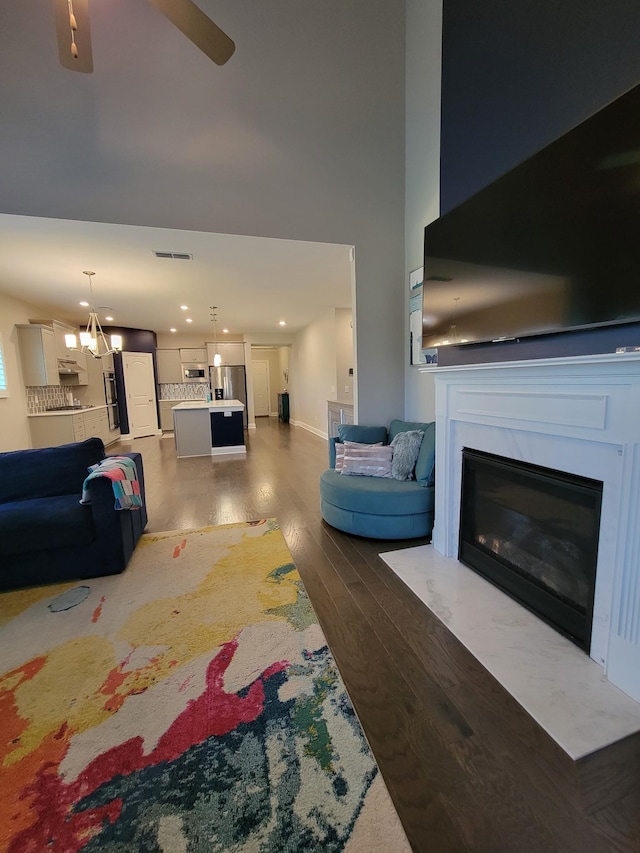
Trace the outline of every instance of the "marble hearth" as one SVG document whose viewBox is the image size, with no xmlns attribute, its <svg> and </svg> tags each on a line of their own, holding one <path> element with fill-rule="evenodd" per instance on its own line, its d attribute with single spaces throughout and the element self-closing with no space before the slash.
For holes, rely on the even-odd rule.
<svg viewBox="0 0 640 853">
<path fill-rule="evenodd" d="M 640 353 L 617 354 L 441 368 L 425 367 L 422 372 L 434 373 L 436 389 L 436 504 L 432 546 L 388 554 L 384 558 L 439 617 L 526 708 L 532 701 L 534 717 L 575 757 L 640 729 Z M 460 508 L 462 451 L 466 447 L 603 481 L 603 495 L 590 658 L 511 599 L 457 561 Z M 588 731 L 586 738 L 570 730 Z"/>
</svg>

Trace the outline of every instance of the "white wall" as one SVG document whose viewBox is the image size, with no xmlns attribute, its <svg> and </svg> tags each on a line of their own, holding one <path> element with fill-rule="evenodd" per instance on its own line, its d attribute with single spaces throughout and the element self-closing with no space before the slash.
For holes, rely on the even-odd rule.
<svg viewBox="0 0 640 853">
<path fill-rule="evenodd" d="M 428 375 L 420 374 L 417 367 L 411 367 L 408 360 L 409 338 L 408 285 L 409 273 L 423 266 L 424 227 L 439 215 L 440 106 L 441 66 L 442 0 L 406 0 L 406 137 L 405 226 L 404 338 L 405 368 L 405 416 L 408 420 L 429 421 L 435 419 L 435 400 L 433 379 Z"/>
<path fill-rule="evenodd" d="M 355 374 L 350 376 L 349 371 L 352 367 L 355 371 L 352 320 L 352 311 L 348 309 L 337 309 L 336 314 L 336 375 L 337 389 L 336 398 L 342 402 L 352 403 L 354 398 L 354 386 Z"/>
<path fill-rule="evenodd" d="M 320 436 L 327 438 L 327 401 L 336 398 L 336 324 L 335 311 L 330 311 L 297 335 L 292 351 L 289 380 L 291 421 Z"/>
<path fill-rule="evenodd" d="M 26 394 L 21 374 L 16 324 L 29 322 L 29 318 L 38 316 L 39 308 L 14 299 L 0 292 L 0 326 L 8 385 L 9 397 L 0 398 L 0 452 L 3 452 L 31 447 L 31 443 L 28 424 Z"/>
</svg>

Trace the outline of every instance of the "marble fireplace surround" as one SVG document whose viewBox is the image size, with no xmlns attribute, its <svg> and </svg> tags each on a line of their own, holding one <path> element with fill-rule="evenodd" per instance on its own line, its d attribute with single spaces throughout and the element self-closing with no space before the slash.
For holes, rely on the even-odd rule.
<svg viewBox="0 0 640 853">
<path fill-rule="evenodd" d="M 438 368 L 420 368 L 436 377 L 436 503 L 432 545 L 381 555 L 390 566 L 574 760 L 640 730 L 640 352 Z M 603 496 L 590 656 L 457 560 L 463 446 L 603 481 Z"/>
</svg>

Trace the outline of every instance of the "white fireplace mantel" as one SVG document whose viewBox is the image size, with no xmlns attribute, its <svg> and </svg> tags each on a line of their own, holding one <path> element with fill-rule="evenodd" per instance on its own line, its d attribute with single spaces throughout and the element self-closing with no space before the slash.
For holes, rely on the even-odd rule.
<svg viewBox="0 0 640 853">
<path fill-rule="evenodd" d="M 467 447 L 603 481 L 603 494 L 590 657 L 604 668 L 607 679 L 640 702 L 640 352 L 445 367 L 425 366 L 420 371 L 434 375 L 436 391 L 436 493 L 433 549 L 446 557 L 457 557 L 460 508 L 462 449 Z"/>
</svg>

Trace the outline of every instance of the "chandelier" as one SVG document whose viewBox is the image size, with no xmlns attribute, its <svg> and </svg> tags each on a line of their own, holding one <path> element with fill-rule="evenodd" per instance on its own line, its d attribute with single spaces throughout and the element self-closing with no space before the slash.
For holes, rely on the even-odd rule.
<svg viewBox="0 0 640 853">
<path fill-rule="evenodd" d="M 220 367 L 222 362 L 221 356 L 218 352 L 216 330 L 216 321 L 217 317 L 216 314 L 217 306 L 210 306 L 211 314 L 211 319 L 213 323 L 214 352 L 213 367 Z"/>
<path fill-rule="evenodd" d="M 97 359 L 122 350 L 122 336 L 117 334 L 112 334 L 108 343 L 93 305 L 92 276 L 96 275 L 94 271 L 86 270 L 82 272 L 89 277 L 89 316 L 85 332 L 80 332 L 80 351 L 88 354 Z M 65 344 L 69 350 L 78 350 L 76 334 L 65 334 Z"/>
</svg>

